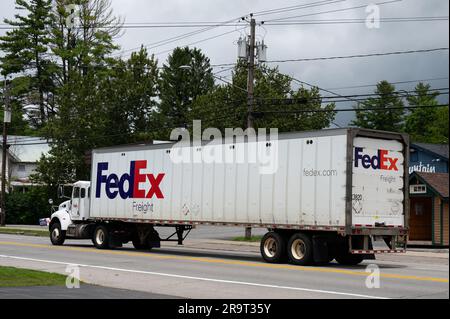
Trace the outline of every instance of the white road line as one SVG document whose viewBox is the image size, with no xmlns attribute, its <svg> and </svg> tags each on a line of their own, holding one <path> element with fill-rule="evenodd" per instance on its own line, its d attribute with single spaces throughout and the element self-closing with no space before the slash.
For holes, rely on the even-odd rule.
<svg viewBox="0 0 450 319">
<path fill-rule="evenodd" d="M 155 272 L 136 270 L 127 269 L 93 265 L 65 262 L 46 260 L 23 257 L 6 255 L 0 255 L 0 258 L 6 258 L 39 262 L 46 263 L 58 264 L 67 265 L 77 265 L 81 267 L 85 267 L 117 271 L 152 275 L 170 277 L 188 279 L 205 281 L 223 283 L 243 285 L 260 287 L 281 289 L 301 291 L 318 293 L 340 295 L 356 297 L 362 298 L 377 299 L 388 299 L 390 298 L 384 297 L 367 295 L 332 291 L 312 289 L 305 288 L 284 286 L 265 284 L 248 282 L 217 279 L 172 274 Z"/>
</svg>

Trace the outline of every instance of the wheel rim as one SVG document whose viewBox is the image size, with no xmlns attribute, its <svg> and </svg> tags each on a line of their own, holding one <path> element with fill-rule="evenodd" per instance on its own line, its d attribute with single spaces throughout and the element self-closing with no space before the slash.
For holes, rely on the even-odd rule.
<svg viewBox="0 0 450 319">
<path fill-rule="evenodd" d="M 294 240 L 291 246 L 291 253 L 293 257 L 297 260 L 302 260 L 305 256 L 306 250 L 306 246 L 303 240 L 299 239 L 295 239 L 297 240 Z"/>
<path fill-rule="evenodd" d="M 97 244 L 102 245 L 104 241 L 105 235 L 104 231 L 102 229 L 98 229 L 100 230 L 97 230 L 96 235 L 96 240 Z"/>
<path fill-rule="evenodd" d="M 269 238 L 265 241 L 264 245 L 264 249 L 265 255 L 271 258 L 273 258 L 276 254 L 277 250 L 277 246 L 276 241 L 274 238 Z"/>
<path fill-rule="evenodd" d="M 57 227 L 53 229 L 52 233 L 52 237 L 54 240 L 58 240 L 58 239 L 60 235 L 59 229 Z"/>
</svg>

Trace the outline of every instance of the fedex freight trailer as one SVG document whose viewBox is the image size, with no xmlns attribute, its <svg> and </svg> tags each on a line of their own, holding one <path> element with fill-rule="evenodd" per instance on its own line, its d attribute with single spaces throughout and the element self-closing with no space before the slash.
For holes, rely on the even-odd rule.
<svg viewBox="0 0 450 319">
<path fill-rule="evenodd" d="M 91 239 L 97 248 L 112 248 L 131 241 L 137 249 L 149 249 L 160 246 L 160 241 L 173 240 L 181 244 L 194 225 L 211 225 L 267 228 L 268 232 L 262 238 L 260 248 L 262 256 L 267 262 L 279 262 L 286 260 L 299 265 L 328 262 L 334 259 L 343 264 L 356 264 L 365 259 L 373 259 L 375 253 L 405 252 L 408 224 L 408 137 L 403 134 L 352 128 L 282 134 L 272 140 L 231 139 L 193 145 L 175 143 L 111 147 L 93 150 L 91 182 L 81 181 L 74 184 L 70 200 L 61 204 L 59 210 L 52 215 L 50 229 L 52 244 L 61 245 L 65 238 Z M 166 238 L 160 238 L 156 227 L 174 227 L 174 234 Z"/>
</svg>

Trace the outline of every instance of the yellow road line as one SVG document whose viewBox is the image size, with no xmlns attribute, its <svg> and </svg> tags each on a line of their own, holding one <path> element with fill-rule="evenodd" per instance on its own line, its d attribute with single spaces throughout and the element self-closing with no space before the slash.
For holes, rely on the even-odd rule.
<svg viewBox="0 0 450 319">
<path fill-rule="evenodd" d="M 92 248 L 88 248 L 61 246 L 54 246 L 50 245 L 0 241 L 0 245 L 29 247 L 50 249 L 70 251 L 87 252 L 99 254 L 114 255 L 148 257 L 158 259 L 194 261 L 210 263 L 256 267 L 276 269 L 284 269 L 328 273 L 333 273 L 358 276 L 368 276 L 367 272 L 341 269 L 314 267 L 305 267 L 292 265 L 276 264 L 272 264 L 252 262 L 230 260 L 215 258 L 178 256 L 172 255 L 162 255 L 157 253 L 145 252 L 131 252 L 119 250 L 101 250 Z M 447 283 L 450 281 L 444 278 L 428 277 L 393 274 L 381 273 L 380 276 L 384 278 L 436 282 Z"/>
</svg>

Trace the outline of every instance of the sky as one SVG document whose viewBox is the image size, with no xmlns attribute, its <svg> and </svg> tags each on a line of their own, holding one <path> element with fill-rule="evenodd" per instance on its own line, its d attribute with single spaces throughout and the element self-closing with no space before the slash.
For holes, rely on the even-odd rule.
<svg viewBox="0 0 450 319">
<path fill-rule="evenodd" d="M 449 0 L 402 0 L 378 5 L 381 18 L 434 17 L 448 17 L 443 21 L 431 21 L 392 23 L 381 21 L 379 28 L 367 28 L 365 24 L 322 24 L 268 25 L 270 20 L 295 16 L 303 16 L 282 21 L 345 19 L 367 19 L 365 6 L 372 3 L 390 2 L 386 0 L 330 0 L 328 4 L 317 6 L 318 0 L 303 1 L 283 0 L 163 0 L 112 0 L 112 8 L 115 14 L 121 17 L 125 24 L 169 22 L 221 22 L 233 20 L 237 22 L 239 18 L 251 13 L 309 3 L 311 7 L 277 13 L 255 16 L 257 23 L 265 20 L 266 24 L 256 28 L 257 40 L 263 40 L 268 47 L 267 60 L 281 60 L 338 56 L 449 47 Z M 385 79 L 391 82 L 444 78 L 440 80 L 429 81 L 433 88 L 448 88 L 449 58 L 448 51 L 360 58 L 298 62 L 271 63 L 270 66 L 278 66 L 281 72 L 308 83 L 345 95 L 373 93 L 374 87 L 335 89 L 350 86 L 371 85 Z M 210 59 L 212 65 L 236 62 L 237 56 L 237 40 L 249 32 L 247 24 L 240 22 L 240 26 L 221 26 L 186 38 L 149 49 L 149 53 L 155 53 L 160 65 L 164 63 L 170 51 L 177 46 L 184 46 L 199 41 L 194 46 L 200 48 Z M 202 28 L 175 28 L 127 28 L 116 41 L 124 52 L 123 57 L 130 56 L 127 50 L 161 41 Z M 13 18 L 14 12 L 14 0 L 1 0 L 0 5 L 0 18 Z M 341 111 L 334 122 L 341 127 L 347 125 L 353 114 Z M 229 67 L 214 67 L 214 72 L 224 71 L 217 75 L 230 77 Z M 412 90 L 416 83 L 396 84 L 398 90 Z M 338 108 L 350 108 L 356 103 L 350 102 L 338 103 Z M 325 13 L 356 6 L 362 7 L 357 9 Z M 440 100 L 444 102 L 448 101 L 448 95 L 441 95 Z M 323 96 L 331 96 L 326 91 Z M 6 31 L 0 29 L 0 35 Z"/>
</svg>

